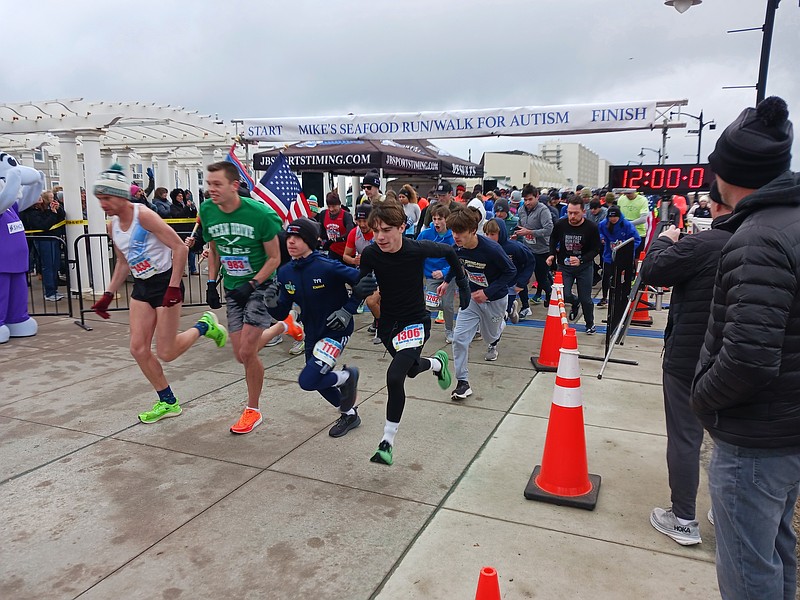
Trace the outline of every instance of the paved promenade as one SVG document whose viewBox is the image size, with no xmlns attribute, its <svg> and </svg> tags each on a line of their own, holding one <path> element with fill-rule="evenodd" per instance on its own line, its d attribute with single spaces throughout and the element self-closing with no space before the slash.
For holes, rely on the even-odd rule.
<svg viewBox="0 0 800 600">
<path fill-rule="evenodd" d="M 204 339 L 165 370 L 185 410 L 181 416 L 151 425 L 139 424 L 135 416 L 156 398 L 128 352 L 126 313 L 113 313 L 111 322 L 92 318 L 93 331 L 85 332 L 66 318 L 42 317 L 38 336 L 0 346 L 0 512 L 0 599 L 165 599 L 472 599 L 482 565 L 498 569 L 503 598 L 582 599 L 715 598 L 713 527 L 701 518 L 702 545 L 684 549 L 654 530 L 647 519 L 653 506 L 669 506 L 661 386 L 661 339 L 630 336 L 614 357 L 639 359 L 639 366 L 610 365 L 598 382 L 599 362 L 581 361 L 589 471 L 603 476 L 598 505 L 593 512 L 527 501 L 522 493 L 534 466 L 540 463 L 555 376 L 535 373 L 528 358 L 539 346 L 543 329 L 520 325 L 506 329 L 497 363 L 483 362 L 484 344 L 473 341 L 470 363 L 473 397 L 456 405 L 428 373 L 407 384 L 409 398 L 396 442 L 393 467 L 368 462 L 382 434 L 386 398 L 385 375 L 388 359 L 365 331 L 366 316 L 357 316 L 359 329 L 345 352 L 346 361 L 361 367 L 360 406 L 363 425 L 337 441 L 326 434 L 337 415 L 317 393 L 303 392 L 295 381 L 304 359 L 288 355 L 289 341 L 261 352 L 267 376 L 262 401 L 265 423 L 245 437 L 228 432 L 246 398 L 243 371 L 229 348 L 219 349 Z M 599 356 L 604 336 L 587 337 L 578 325 L 580 351 Z M 436 326 L 425 351 L 446 350 L 442 326 Z M 704 516 L 710 506 L 703 473 L 697 513 Z M 182 326 L 190 326 L 201 311 L 186 308 Z M 655 329 L 663 329 L 666 313 L 656 313 Z"/>
</svg>

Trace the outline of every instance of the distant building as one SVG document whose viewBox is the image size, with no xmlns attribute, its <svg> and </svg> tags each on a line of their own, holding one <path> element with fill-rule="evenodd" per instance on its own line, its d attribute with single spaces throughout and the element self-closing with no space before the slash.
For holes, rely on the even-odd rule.
<svg viewBox="0 0 800 600">
<path fill-rule="evenodd" d="M 611 164 L 609 160 L 603 159 L 599 159 L 598 164 L 598 183 L 597 187 L 601 187 L 605 186 L 608 182 L 609 176 L 609 168 Z"/>
<path fill-rule="evenodd" d="M 562 173 L 567 185 L 573 188 L 580 184 L 593 188 L 600 187 L 606 183 L 608 169 L 606 160 L 605 175 L 600 176 L 601 166 L 601 159 L 596 153 L 579 143 L 568 143 L 557 141 L 539 144 L 540 155 L 547 161 L 555 166 Z"/>
<path fill-rule="evenodd" d="M 499 152 L 490 152 L 484 153 L 480 163 L 484 166 L 485 179 L 493 179 L 505 187 L 515 186 L 519 188 L 528 183 L 538 187 L 551 188 L 561 188 L 568 184 L 563 175 L 554 165 L 537 155 L 518 150 Z"/>
</svg>

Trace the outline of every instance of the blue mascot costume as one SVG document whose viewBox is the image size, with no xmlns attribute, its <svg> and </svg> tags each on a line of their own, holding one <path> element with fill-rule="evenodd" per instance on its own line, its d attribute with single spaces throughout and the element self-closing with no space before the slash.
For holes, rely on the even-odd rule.
<svg viewBox="0 0 800 600">
<path fill-rule="evenodd" d="M 44 188 L 44 176 L 40 171 L 20 165 L 11 155 L 0 152 L 0 344 L 8 342 L 10 337 L 28 337 L 36 334 L 38 327 L 36 321 L 29 316 L 27 308 L 28 289 L 26 275 L 29 264 L 28 247 L 20 213 L 37 202 Z"/>
</svg>

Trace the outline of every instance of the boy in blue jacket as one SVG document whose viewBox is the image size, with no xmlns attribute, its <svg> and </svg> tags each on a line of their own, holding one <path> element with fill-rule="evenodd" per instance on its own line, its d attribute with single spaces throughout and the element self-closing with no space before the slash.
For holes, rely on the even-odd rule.
<svg viewBox="0 0 800 600">
<path fill-rule="evenodd" d="M 520 303 L 516 302 L 518 293 L 527 286 L 533 274 L 536 262 L 536 258 L 534 254 L 524 243 L 509 239 L 505 226 L 501 219 L 495 218 L 487 221 L 484 225 L 483 232 L 487 238 L 497 242 L 501 246 L 513 263 L 517 271 L 516 282 L 508 288 L 508 297 L 507 316 L 514 324 L 518 323 Z"/>
<path fill-rule="evenodd" d="M 426 305 L 431 311 L 441 308 L 444 318 L 446 343 L 452 343 L 453 337 L 455 286 L 449 287 L 443 298 L 438 296 L 437 289 L 449 272 L 450 268 L 445 258 L 427 258 L 424 263 Z M 446 206 L 437 203 L 430 208 L 431 216 L 431 225 L 419 233 L 418 240 L 427 240 L 452 246 L 456 245 L 452 233 L 447 227 L 446 220 L 450 214 L 450 209 Z"/>
<path fill-rule="evenodd" d="M 603 269 L 602 286 L 602 297 L 597 307 L 605 307 L 608 302 L 608 293 L 613 272 L 612 263 L 612 250 L 620 243 L 628 239 L 633 238 L 634 249 L 640 245 L 641 238 L 635 226 L 622 215 L 621 209 L 617 206 L 610 206 L 607 211 L 606 218 L 599 223 L 598 228 L 603 247 L 602 254 Z"/>
<path fill-rule="evenodd" d="M 339 409 L 340 417 L 328 432 L 330 436 L 339 438 L 362 423 L 355 407 L 359 374 L 358 368 L 345 366 L 340 370 L 332 370 L 339 356 L 345 347 L 354 329 L 352 317 L 356 312 L 361 299 L 377 289 L 373 278 L 366 278 L 359 282 L 359 271 L 340 262 L 328 259 L 316 250 L 319 239 L 319 226 L 311 219 L 301 218 L 292 222 L 287 228 L 287 248 L 292 260 L 277 270 L 277 279 L 281 289 L 276 306 L 267 308 L 275 319 L 285 319 L 294 302 L 302 309 L 305 329 L 305 350 L 306 364 L 299 376 L 298 384 L 306 391 L 317 390 L 331 405 Z M 353 286 L 353 296 L 348 295 L 346 284 Z"/>
<path fill-rule="evenodd" d="M 469 346 L 479 327 L 484 339 L 490 342 L 484 360 L 493 361 L 498 359 L 497 345 L 505 325 L 508 288 L 514 284 L 517 273 L 516 269 L 504 250 L 498 243 L 476 233 L 483 215 L 476 209 L 468 207 L 451 213 L 446 222 L 453 233 L 456 244 L 456 253 L 464 268 L 471 292 L 470 303 L 461 310 L 454 330 L 453 349 L 457 385 L 451 396 L 451 400 L 463 400 L 472 394 L 468 379 L 468 358 Z M 447 281 L 454 276 L 452 270 L 439 289 L 439 294 L 443 295 L 448 286 Z"/>
</svg>

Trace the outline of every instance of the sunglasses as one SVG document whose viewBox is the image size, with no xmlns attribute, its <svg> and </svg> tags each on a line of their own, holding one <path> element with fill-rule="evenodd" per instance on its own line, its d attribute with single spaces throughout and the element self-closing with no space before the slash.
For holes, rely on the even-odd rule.
<svg viewBox="0 0 800 600">
<path fill-rule="evenodd" d="M 373 186 L 369 185 L 365 185 L 364 187 L 363 185 L 363 189 L 368 191 L 373 189 Z"/>
</svg>

